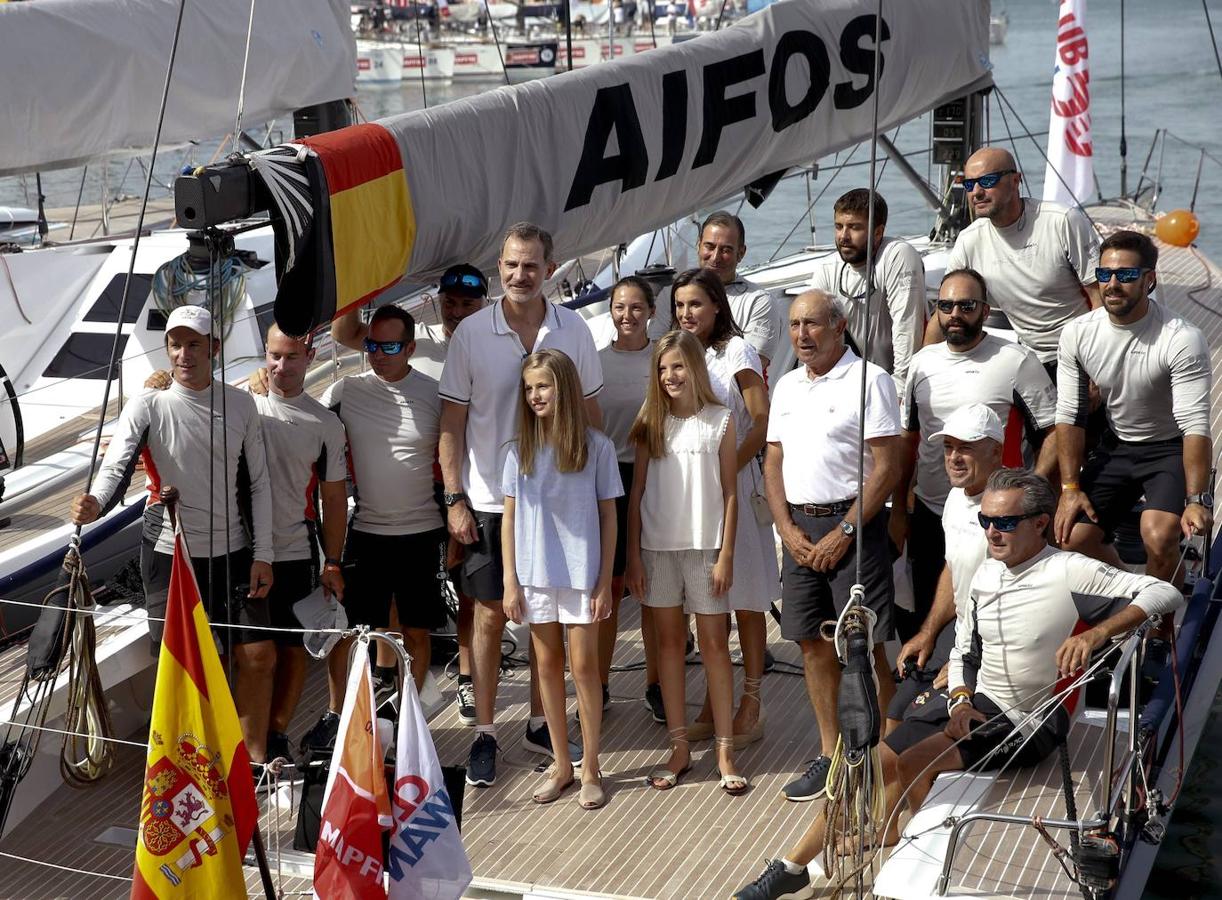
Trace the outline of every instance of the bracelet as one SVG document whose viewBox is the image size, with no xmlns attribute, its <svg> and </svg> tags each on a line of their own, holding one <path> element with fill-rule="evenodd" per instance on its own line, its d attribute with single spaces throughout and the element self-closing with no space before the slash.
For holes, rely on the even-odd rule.
<svg viewBox="0 0 1222 900">
<path fill-rule="evenodd" d="M 1077 491 L 1081 490 L 1079 482 L 1062 482 L 1061 486 L 1062 492 L 1072 490 Z"/>
<path fill-rule="evenodd" d="M 329 558 L 325 560 L 323 568 L 324 571 L 330 570 L 341 571 L 342 568 L 339 560 Z"/>
<path fill-rule="evenodd" d="M 953 710 L 960 705 L 970 705 L 972 697 L 968 694 L 960 693 L 948 700 L 947 707 L 948 714 L 953 714 Z"/>
<path fill-rule="evenodd" d="M 972 691 L 963 686 L 954 690 L 950 695 L 950 699 L 965 698 L 971 699 Z"/>
</svg>

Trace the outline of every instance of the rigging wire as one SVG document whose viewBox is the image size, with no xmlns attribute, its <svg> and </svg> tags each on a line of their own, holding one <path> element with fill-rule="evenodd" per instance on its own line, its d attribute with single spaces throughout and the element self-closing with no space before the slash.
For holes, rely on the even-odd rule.
<svg viewBox="0 0 1222 900">
<path fill-rule="evenodd" d="M 233 132 L 234 152 L 239 152 L 239 143 L 241 136 L 241 127 L 244 110 L 244 105 L 248 66 L 253 30 L 253 23 L 255 8 L 255 0 L 251 0 L 248 21 L 241 78 L 235 117 L 235 124 Z"/>
<path fill-rule="evenodd" d="M 502 73 L 507 86 L 511 83 L 505 63 L 504 57 L 497 32 L 495 21 L 491 13 L 489 5 L 489 0 L 483 0 L 485 11 L 488 17 L 488 28 L 492 35 L 502 69 Z M 571 64 L 571 55 L 570 57 L 570 66 Z"/>
<path fill-rule="evenodd" d="M 1222 53 L 1220 53 L 1212 22 L 1210 11 L 1206 0 L 1202 0 L 1202 4 L 1208 28 L 1210 38 L 1220 76 L 1222 76 Z"/>
<path fill-rule="evenodd" d="M 427 63 L 427 55 L 422 37 L 422 30 L 419 13 L 418 5 L 413 11 L 413 19 L 416 27 L 417 49 L 419 56 L 419 64 L 420 84 L 422 95 L 422 101 L 424 109 L 428 110 L 428 102 L 425 78 L 425 70 Z"/>
</svg>

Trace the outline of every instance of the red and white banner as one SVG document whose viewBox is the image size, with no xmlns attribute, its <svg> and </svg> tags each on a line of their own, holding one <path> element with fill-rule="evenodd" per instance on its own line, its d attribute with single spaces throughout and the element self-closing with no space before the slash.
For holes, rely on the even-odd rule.
<svg viewBox="0 0 1222 900">
<path fill-rule="evenodd" d="M 398 729 L 395 783 L 392 795 L 394 828 L 386 864 L 390 900 L 458 900 L 472 879 L 472 869 L 461 840 L 450 799 L 445 789 L 442 772 L 414 682 L 407 676 L 402 695 Z"/>
<path fill-rule="evenodd" d="M 315 899 L 328 900 L 385 900 L 382 835 L 392 822 L 381 747 L 374 718 L 375 702 L 371 678 L 367 640 L 359 640 L 350 664 L 348 682 L 335 749 L 324 797 L 318 844 L 316 848 L 313 885 Z"/>
<path fill-rule="evenodd" d="M 1056 201 L 1071 207 L 1087 201 L 1094 191 L 1093 158 L 1091 131 L 1088 53 L 1088 43 L 1085 28 L 1086 0 L 1060 0 L 1048 141 L 1048 164 L 1045 174 L 1043 199 Z"/>
</svg>

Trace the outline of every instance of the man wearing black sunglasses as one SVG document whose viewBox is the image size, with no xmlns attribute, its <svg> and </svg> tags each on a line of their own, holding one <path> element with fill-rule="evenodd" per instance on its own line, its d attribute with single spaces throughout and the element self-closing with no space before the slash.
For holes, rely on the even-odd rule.
<svg viewBox="0 0 1222 900">
<path fill-rule="evenodd" d="M 921 347 L 925 329 L 926 309 L 924 265 L 920 254 L 904 239 L 884 236 L 888 213 L 887 203 L 879 193 L 874 195 L 874 231 L 869 236 L 870 191 L 860 188 L 846 192 L 836 201 L 833 211 L 837 254 L 828 255 L 815 270 L 810 287 L 838 297 L 845 308 L 848 321 L 846 336 L 859 354 L 869 339 L 869 360 L 892 374 L 898 392 L 902 395 L 912 355 Z M 873 290 L 866 291 L 867 247 L 872 241 L 874 263 Z M 869 302 L 869 334 L 865 330 L 867 298 Z"/>
<path fill-rule="evenodd" d="M 1144 497 L 1140 529 L 1147 556 L 1147 573 L 1176 581 L 1181 537 L 1207 533 L 1212 524 L 1212 498 L 1208 492 L 1212 453 L 1210 414 L 1211 367 L 1205 338 L 1196 327 L 1169 313 L 1149 296 L 1156 283 L 1157 248 L 1148 236 L 1131 231 L 1117 231 L 1103 242 L 1098 278 L 1103 288 L 1103 307 L 1068 325 L 1062 337 L 1058 370 L 1059 396 L 1056 416 L 1063 491 L 1056 519 L 1056 535 L 1061 544 L 1104 560 L 1116 558 L 1108 543 L 1118 522 Z M 1084 464 L 1088 380 L 1098 386 L 1108 425 L 1107 433 Z"/>
<path fill-rule="evenodd" d="M 906 501 L 908 487 L 915 475 L 915 497 L 910 515 L 904 502 L 893 503 L 890 535 L 898 550 L 906 544 L 912 571 L 915 611 L 900 611 L 897 622 L 902 640 L 911 638 L 929 614 L 944 565 L 945 549 L 941 518 L 950 486 L 939 446 L 929 441 L 956 410 L 969 403 L 983 403 L 995 412 L 1007 427 L 1006 452 L 1009 465 L 1021 465 L 1033 451 L 1023 447 L 1024 436 L 1028 448 L 1038 448 L 1037 472 L 1051 478 L 1057 463 L 1053 433 L 1057 397 L 1050 377 L 1031 350 L 986 332 L 983 327 L 990 308 L 984 279 L 974 270 L 948 271 L 940 285 L 936 318 L 947 340 L 926 346 L 913 356 L 907 388 L 902 398 L 901 414 L 907 451 L 902 480 L 895 496 Z"/>
<path fill-rule="evenodd" d="M 1005 313 L 1022 343 L 1032 349 L 1046 367 L 1055 367 L 1059 336 L 1066 323 L 1099 305 L 1099 290 L 1094 273 L 1099 260 L 1099 237 L 1084 214 L 1051 201 L 1039 201 L 1021 196 L 1021 176 L 1010 153 L 1001 148 L 985 147 L 973 154 L 965 165 L 963 182 L 967 198 L 976 220 L 960 233 L 947 260 L 946 270 L 971 268 L 985 275 L 995 307 Z"/>
<path fill-rule="evenodd" d="M 989 477 L 978 519 L 986 534 L 988 556 L 971 579 L 970 606 L 958 619 L 949 672 L 950 698 L 940 712 L 907 718 L 879 744 L 888 811 L 878 821 L 891 823 L 891 832 L 877 835 L 878 846 L 899 841 L 896 806 L 905 797 L 911 810 L 919 810 L 939 773 L 1034 767 L 1054 751 L 1068 734 L 1069 718 L 1063 704 L 1075 691 L 1058 689 L 1062 676 L 1079 676 L 1095 652 L 1112 638 L 1132 631 L 1151 616 L 1166 616 L 1185 603 L 1178 589 L 1152 576 L 1134 574 L 1048 545 L 1047 536 L 1057 501 L 1049 482 L 1027 469 L 999 469 Z M 806 866 L 824 851 L 827 817 L 820 815 L 795 845 L 778 860 L 788 875 L 788 896 L 811 896 Z M 1091 627 L 1074 635 L 1079 618 Z"/>
</svg>

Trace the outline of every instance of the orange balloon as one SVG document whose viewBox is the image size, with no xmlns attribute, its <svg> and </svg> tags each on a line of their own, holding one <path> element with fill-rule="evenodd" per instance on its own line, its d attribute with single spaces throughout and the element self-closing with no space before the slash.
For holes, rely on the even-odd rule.
<svg viewBox="0 0 1222 900">
<path fill-rule="evenodd" d="M 1168 244 L 1179 247 L 1187 247 L 1196 239 L 1200 231 L 1200 223 L 1198 217 L 1190 210 L 1180 209 L 1169 212 L 1158 219 L 1155 226 L 1155 232 L 1158 238 Z"/>
</svg>

